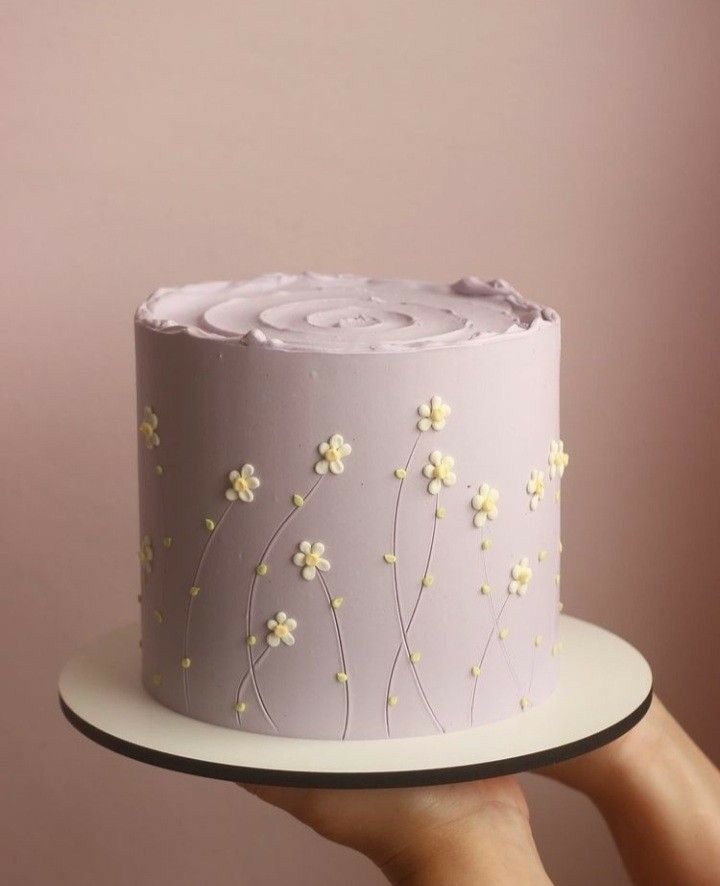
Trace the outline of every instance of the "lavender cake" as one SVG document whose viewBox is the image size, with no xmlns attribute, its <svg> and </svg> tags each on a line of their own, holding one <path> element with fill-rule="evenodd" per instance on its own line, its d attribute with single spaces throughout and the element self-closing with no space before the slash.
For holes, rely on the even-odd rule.
<svg viewBox="0 0 720 886">
<path fill-rule="evenodd" d="M 524 300 L 507 282 L 465 278 L 451 285 L 338 276 L 272 274 L 239 283 L 217 282 L 158 290 L 136 314 L 143 684 L 160 703 L 190 717 L 229 728 L 271 735 L 333 739 L 386 739 L 460 730 L 515 716 L 546 699 L 555 688 L 560 580 L 560 491 L 568 457 L 559 434 L 558 391 L 560 321 L 555 311 Z"/>
</svg>

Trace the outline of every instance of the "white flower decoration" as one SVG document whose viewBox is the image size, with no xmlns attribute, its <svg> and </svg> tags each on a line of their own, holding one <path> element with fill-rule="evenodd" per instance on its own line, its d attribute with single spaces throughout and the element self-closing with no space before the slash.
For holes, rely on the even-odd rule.
<svg viewBox="0 0 720 886">
<path fill-rule="evenodd" d="M 436 431 L 442 430 L 445 426 L 447 417 L 451 414 L 451 409 L 449 405 L 443 402 L 440 396 L 434 395 L 428 404 L 425 403 L 420 405 L 417 410 L 420 419 L 417 424 L 417 428 L 422 432 L 432 429 Z"/>
<path fill-rule="evenodd" d="M 529 565 L 529 559 L 524 557 L 511 569 L 511 580 L 508 587 L 509 594 L 525 595 L 533 573 Z"/>
<path fill-rule="evenodd" d="M 315 465 L 315 473 L 322 475 L 327 474 L 328 470 L 335 475 L 343 473 L 344 469 L 343 458 L 351 454 L 352 450 L 350 444 L 346 443 L 342 435 L 336 433 L 325 442 L 321 443 L 318 447 L 318 452 L 322 457 Z"/>
<path fill-rule="evenodd" d="M 330 562 L 322 556 L 325 551 L 325 546 L 321 542 L 311 543 L 307 541 L 301 541 L 298 546 L 298 550 L 293 557 L 293 563 L 297 566 L 301 567 L 301 573 L 303 578 L 308 581 L 313 580 L 316 576 L 316 571 L 326 572 L 330 570 Z"/>
<path fill-rule="evenodd" d="M 285 612 L 279 611 L 275 617 L 268 620 L 267 627 L 270 631 L 266 638 L 267 644 L 272 647 L 277 647 L 282 643 L 288 646 L 294 646 L 295 639 L 292 633 L 297 627 L 297 623 L 295 619 L 287 616 Z"/>
<path fill-rule="evenodd" d="M 150 406 L 145 406 L 143 414 L 143 419 L 139 427 L 139 431 L 145 442 L 148 450 L 158 446 L 160 442 L 159 436 L 156 432 L 158 425 L 158 418 Z"/>
<path fill-rule="evenodd" d="M 487 519 L 492 520 L 496 519 L 498 512 L 497 504 L 499 497 L 499 491 L 484 483 L 479 487 L 478 494 L 472 497 L 471 504 L 472 508 L 476 512 L 473 519 L 474 524 L 477 528 L 484 526 Z"/>
<path fill-rule="evenodd" d="M 141 566 L 146 573 L 150 573 L 152 569 L 152 562 L 154 553 L 152 543 L 150 536 L 145 535 L 142 540 L 140 550 L 138 554 Z"/>
<path fill-rule="evenodd" d="M 530 503 L 530 509 L 533 511 L 537 510 L 539 503 L 544 497 L 545 492 L 544 475 L 543 471 L 532 470 L 526 487 L 527 493 L 531 496 Z"/>
<path fill-rule="evenodd" d="M 569 462 L 569 453 L 564 451 L 564 444 L 562 440 L 552 440 L 548 459 L 549 469 L 549 475 L 551 479 L 555 479 L 556 473 L 561 479 Z"/>
<path fill-rule="evenodd" d="M 244 464 L 239 471 L 235 470 L 231 471 L 228 475 L 230 486 L 225 492 L 225 497 L 230 501 L 240 500 L 244 502 L 252 502 L 254 498 L 254 490 L 260 486 L 260 479 L 254 475 L 255 471 L 254 467 L 250 464 Z"/>
<path fill-rule="evenodd" d="M 427 487 L 430 494 L 437 495 L 443 486 L 451 486 L 455 484 L 457 479 L 456 475 L 453 471 L 454 464 L 454 459 L 450 456 L 443 456 L 440 451 L 436 450 L 429 455 L 429 463 L 424 466 L 423 471 L 423 475 L 431 480 Z"/>
</svg>

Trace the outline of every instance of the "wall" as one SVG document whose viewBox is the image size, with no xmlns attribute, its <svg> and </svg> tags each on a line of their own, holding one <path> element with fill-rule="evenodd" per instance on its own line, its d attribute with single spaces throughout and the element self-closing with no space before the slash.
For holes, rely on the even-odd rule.
<svg viewBox="0 0 720 886">
<path fill-rule="evenodd" d="M 467 273 L 508 277 L 528 294 L 557 306 L 564 318 L 563 434 L 574 459 L 564 495 L 564 595 L 570 612 L 605 624 L 638 645 L 653 663 L 658 691 L 707 750 L 718 755 L 717 596 L 720 446 L 717 397 L 720 254 L 719 3 L 684 0 L 605 2 L 321 2 L 317 0 L 106 2 L 6 0 L 0 12 L 2 32 L 4 317 L 0 341 L 3 605 L 0 638 L 5 664 L 0 721 L 5 756 L 0 775 L 9 825 L 0 829 L 0 856 L 10 858 L 10 884 L 126 885 L 271 882 L 371 884 L 381 880 L 364 859 L 329 844 L 232 787 L 152 769 L 97 748 L 67 727 L 57 709 L 55 679 L 62 663 L 80 643 L 137 616 L 135 418 L 131 316 L 136 303 L 157 285 L 306 268 L 449 280 Z M 526 776 L 540 846 L 552 875 L 559 884 L 624 883 L 614 849 L 594 810 L 580 796 Z"/>
</svg>

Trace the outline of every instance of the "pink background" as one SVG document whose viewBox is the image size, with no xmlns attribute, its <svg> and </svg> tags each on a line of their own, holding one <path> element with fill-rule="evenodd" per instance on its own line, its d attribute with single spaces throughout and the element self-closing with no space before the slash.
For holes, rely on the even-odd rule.
<svg viewBox="0 0 720 886">
<path fill-rule="evenodd" d="M 557 306 L 564 319 L 563 434 L 574 459 L 565 490 L 565 597 L 570 612 L 603 623 L 638 644 L 654 665 L 658 690 L 707 751 L 718 754 L 718 551 L 720 448 L 718 425 L 720 230 L 720 5 L 715 2 L 427 2 L 237 2 L 57 2 L 9 0 L 2 7 L 3 157 L 4 328 L 1 334 L 3 607 L 0 622 L 3 678 L 0 857 L 9 861 L 11 884 L 198 884 L 272 883 L 375 884 L 382 879 L 363 858 L 330 844 L 231 786 L 152 769 L 111 754 L 80 737 L 61 719 L 56 700 L 56 672 L 78 644 L 136 617 L 137 567 L 132 310 L 145 293 L 162 284 L 307 268 L 450 280 L 466 273 L 507 276 L 527 294 Z M 587 800 L 527 775 L 537 837 L 550 873 L 559 884 L 625 883 L 610 838 Z"/>
</svg>

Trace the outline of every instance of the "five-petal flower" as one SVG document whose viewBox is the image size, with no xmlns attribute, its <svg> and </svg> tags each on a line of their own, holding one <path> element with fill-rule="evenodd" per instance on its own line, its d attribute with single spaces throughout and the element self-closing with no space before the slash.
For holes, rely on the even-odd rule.
<svg viewBox="0 0 720 886">
<path fill-rule="evenodd" d="M 138 556 L 141 566 L 146 573 L 150 573 L 152 569 L 153 551 L 153 547 L 151 539 L 149 535 L 145 535 L 142 540 Z"/>
<path fill-rule="evenodd" d="M 491 520 L 497 519 L 498 511 L 497 503 L 499 498 L 499 491 L 485 483 L 479 487 L 478 493 L 471 500 L 471 506 L 475 513 L 473 520 L 474 525 L 479 528 L 483 526 L 488 519 Z"/>
<path fill-rule="evenodd" d="M 142 422 L 139 426 L 139 431 L 145 442 L 146 447 L 150 449 L 158 446 L 160 442 L 159 436 L 156 432 L 158 425 L 158 418 L 150 406 L 145 406 L 144 409 Z"/>
<path fill-rule="evenodd" d="M 319 542 L 311 543 L 307 541 L 303 541 L 299 543 L 297 552 L 293 555 L 293 563 L 297 566 L 301 567 L 301 572 L 303 579 L 310 581 L 314 579 L 317 571 L 326 572 L 330 570 L 330 562 L 322 556 L 325 551 L 325 547 L 323 543 Z"/>
<path fill-rule="evenodd" d="M 539 503 L 544 497 L 545 492 L 544 477 L 544 472 L 533 469 L 526 487 L 527 493 L 531 496 L 530 501 L 530 509 L 534 511 L 537 510 Z"/>
<path fill-rule="evenodd" d="M 256 476 L 254 467 L 250 464 L 244 464 L 240 470 L 232 470 L 228 475 L 230 486 L 225 492 L 225 497 L 230 501 L 240 500 L 244 502 L 252 502 L 254 498 L 254 490 L 260 486 L 260 479 Z"/>
<path fill-rule="evenodd" d="M 430 480 L 427 488 L 429 493 L 433 495 L 437 495 L 443 486 L 451 486 L 455 484 L 457 479 L 456 475 L 453 471 L 454 465 L 454 459 L 450 456 L 443 456 L 440 451 L 436 450 L 429 455 L 429 463 L 425 465 L 422 472 L 424 476 Z"/>
<path fill-rule="evenodd" d="M 450 415 L 451 411 L 449 404 L 443 402 L 440 396 L 434 394 L 429 403 L 424 403 L 419 406 L 417 410 L 420 419 L 417 424 L 417 428 L 422 432 L 432 429 L 436 431 L 442 430 L 445 426 L 447 417 Z"/>
<path fill-rule="evenodd" d="M 564 449 L 564 444 L 562 440 L 552 440 L 548 459 L 549 469 L 549 475 L 551 479 L 555 479 L 556 473 L 561 479 L 569 461 L 569 454 Z"/>
<path fill-rule="evenodd" d="M 352 450 L 350 444 L 346 443 L 342 435 L 336 433 L 325 442 L 323 442 L 317 447 L 321 458 L 315 465 L 315 472 L 320 475 L 325 475 L 329 471 L 334 474 L 341 474 L 344 470 L 343 458 L 351 454 Z"/>
<path fill-rule="evenodd" d="M 285 612 L 280 611 L 272 618 L 267 621 L 267 628 L 271 631 L 267 635 L 266 640 L 267 644 L 272 647 L 277 647 L 282 643 L 288 646 L 294 645 L 295 639 L 292 633 L 297 627 L 297 623 L 295 619 L 287 616 Z"/>
<path fill-rule="evenodd" d="M 524 595 L 526 592 L 533 573 L 529 565 L 529 559 L 524 557 L 511 569 L 511 580 L 508 587 L 508 592 L 511 594 Z"/>
</svg>

